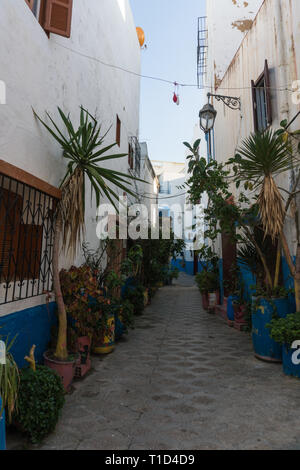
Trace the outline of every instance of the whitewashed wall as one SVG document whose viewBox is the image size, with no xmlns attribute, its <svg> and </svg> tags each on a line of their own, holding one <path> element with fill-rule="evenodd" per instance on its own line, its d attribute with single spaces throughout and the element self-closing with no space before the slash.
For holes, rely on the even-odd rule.
<svg viewBox="0 0 300 470">
<path fill-rule="evenodd" d="M 213 90 L 223 77 L 224 74 L 245 35 L 251 27 L 254 18 L 263 1 L 264 0 L 250 0 L 246 1 L 240 0 L 206 0 L 207 18 L 208 40 L 208 55 L 206 84 Z"/>
<path fill-rule="evenodd" d="M 221 103 L 214 101 L 214 105 L 218 113 L 215 125 L 215 137 L 216 157 L 218 161 L 225 161 L 234 155 L 236 149 L 244 138 L 254 131 L 251 80 L 256 81 L 264 69 L 264 63 L 267 58 L 270 71 L 271 90 L 273 123 L 273 128 L 278 129 L 282 119 L 291 120 L 300 109 L 300 104 L 293 102 L 292 85 L 294 81 L 300 79 L 300 2 L 296 0 L 265 0 L 258 13 L 251 29 L 247 34 L 229 66 L 220 85 L 222 89 L 222 94 L 241 97 L 242 108 L 241 112 L 230 110 Z M 290 184 L 289 174 L 284 174 L 278 180 L 279 185 L 288 189 Z M 295 234 L 291 224 L 287 224 L 287 233 L 290 244 L 295 243 Z M 300 123 L 299 117 L 291 129 L 299 129 Z M 283 88 L 283 91 L 276 90 Z"/>
<path fill-rule="evenodd" d="M 139 113 L 140 81 L 139 77 L 102 65 L 75 52 L 98 58 L 107 63 L 126 68 L 134 72 L 140 73 L 140 49 L 130 6 L 129 0 L 74 0 L 71 36 L 70 40 L 53 34 L 48 37 L 28 7 L 24 0 L 0 0 L 0 79 L 6 83 L 7 91 L 7 105 L 0 105 L 0 158 L 29 172 L 55 186 L 59 185 L 65 170 L 65 165 L 59 148 L 53 140 L 33 117 L 32 108 L 44 119 L 46 110 L 58 121 L 57 105 L 70 114 L 76 123 L 79 115 L 79 105 L 83 106 L 98 117 L 105 131 L 112 126 L 106 140 L 107 145 L 114 142 L 116 138 L 116 114 L 121 120 L 121 148 L 116 147 L 114 153 L 128 153 L 128 137 L 139 135 Z M 86 224 L 87 228 L 86 237 L 93 247 L 97 245 L 95 216 L 96 212 L 95 203 L 90 204 L 90 192 L 88 187 Z M 118 170 L 128 172 L 128 157 L 113 163 Z M 29 299 L 25 303 L 18 302 L 8 307 L 13 311 L 31 306 L 33 301 Z"/>
</svg>

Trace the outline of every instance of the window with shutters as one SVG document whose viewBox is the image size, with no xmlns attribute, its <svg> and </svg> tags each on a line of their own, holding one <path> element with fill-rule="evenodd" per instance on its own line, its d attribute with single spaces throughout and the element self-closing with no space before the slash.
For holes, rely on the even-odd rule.
<svg viewBox="0 0 300 470">
<path fill-rule="evenodd" d="M 26 184 L 29 174 L 0 160 L 0 305 L 40 295 L 44 292 L 52 290 L 52 257 L 54 226 L 54 213 L 59 191 L 49 192 L 47 182 L 44 186 Z"/>
<path fill-rule="evenodd" d="M 263 131 L 267 129 L 272 123 L 271 93 L 269 72 L 268 63 L 266 59 L 264 71 L 261 75 L 256 82 L 252 81 L 252 93 L 253 105 L 254 127 L 254 131 Z"/>
<path fill-rule="evenodd" d="M 25 0 L 25 1 L 36 17 L 41 25 L 47 33 L 47 34 L 52 33 L 60 35 L 64 37 L 70 37 L 71 33 L 72 10 L 73 6 L 73 0 Z"/>
</svg>

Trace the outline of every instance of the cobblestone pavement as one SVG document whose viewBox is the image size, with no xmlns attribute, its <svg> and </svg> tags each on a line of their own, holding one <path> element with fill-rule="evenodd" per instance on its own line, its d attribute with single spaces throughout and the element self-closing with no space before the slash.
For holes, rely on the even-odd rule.
<svg viewBox="0 0 300 470">
<path fill-rule="evenodd" d="M 151 305 L 146 310 L 143 316 L 137 319 L 136 329 L 117 345 L 115 352 L 104 359 L 93 357 L 93 372 L 82 381 L 75 383 L 75 391 L 67 397 L 61 420 L 58 424 L 55 432 L 44 441 L 41 449 L 138 450 L 244 449 L 300 449 L 300 382 L 284 375 L 280 365 L 270 365 L 256 360 L 253 355 L 250 335 L 230 328 L 219 318 L 202 310 L 200 295 L 192 280 L 182 276 L 175 285 L 160 289 Z M 8 447 L 13 448 L 12 440 Z"/>
</svg>

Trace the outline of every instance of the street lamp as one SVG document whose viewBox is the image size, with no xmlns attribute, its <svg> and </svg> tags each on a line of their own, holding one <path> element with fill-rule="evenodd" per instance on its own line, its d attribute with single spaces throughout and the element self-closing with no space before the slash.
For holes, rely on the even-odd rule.
<svg viewBox="0 0 300 470">
<path fill-rule="evenodd" d="M 202 131 L 206 134 L 210 132 L 213 128 L 216 120 L 217 112 L 214 108 L 212 104 L 208 103 L 200 110 L 199 116 L 200 120 L 200 127 Z"/>
<path fill-rule="evenodd" d="M 226 106 L 233 110 L 241 110 L 241 102 L 240 98 L 236 97 L 227 96 L 208 93 L 207 95 L 208 99 L 208 103 L 201 109 L 199 114 L 200 122 L 200 127 L 204 132 L 206 134 L 210 132 L 213 128 L 216 120 L 217 112 L 213 106 L 213 105 L 209 103 L 209 98 L 214 97 L 218 101 L 222 101 Z"/>
</svg>

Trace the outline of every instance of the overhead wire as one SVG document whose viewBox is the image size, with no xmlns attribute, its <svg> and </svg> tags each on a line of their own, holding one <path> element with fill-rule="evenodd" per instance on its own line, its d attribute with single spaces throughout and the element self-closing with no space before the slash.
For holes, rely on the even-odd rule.
<svg viewBox="0 0 300 470">
<path fill-rule="evenodd" d="M 137 72 L 128 69 L 124 67 L 108 63 L 101 59 L 85 53 L 79 51 L 68 46 L 62 44 L 56 41 L 53 41 L 56 45 L 82 57 L 92 60 L 105 66 L 114 69 L 142 78 L 162 82 L 167 84 L 176 85 L 183 87 L 194 87 L 203 90 L 207 89 L 208 91 L 212 87 L 206 86 L 200 87 L 196 84 L 181 83 L 173 80 L 170 80 L 159 77 L 149 75 L 141 74 Z M 292 90 L 286 85 L 284 85 L 279 88 L 275 87 L 255 87 L 257 88 L 268 89 L 282 92 L 287 91 L 292 93 L 296 90 Z M 239 87 L 218 87 L 218 90 L 250 90 L 253 88 L 250 86 L 243 86 Z"/>
</svg>

